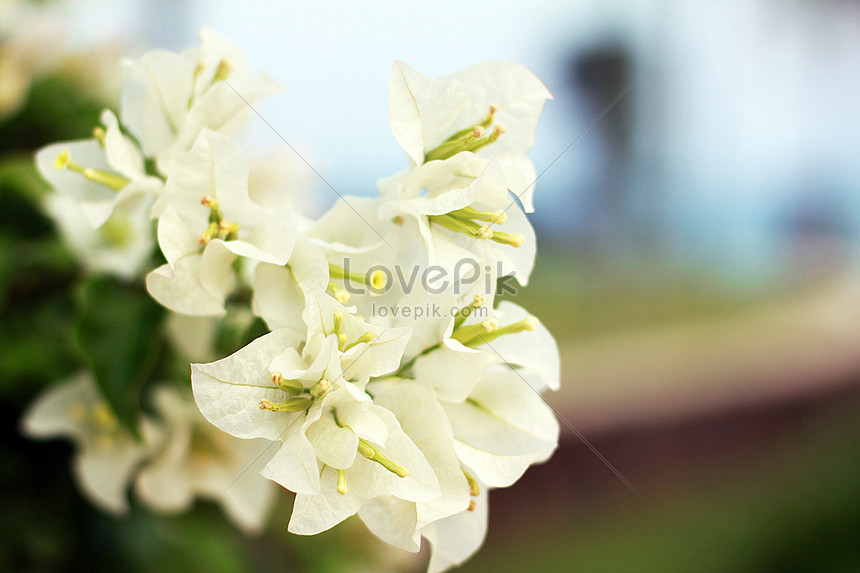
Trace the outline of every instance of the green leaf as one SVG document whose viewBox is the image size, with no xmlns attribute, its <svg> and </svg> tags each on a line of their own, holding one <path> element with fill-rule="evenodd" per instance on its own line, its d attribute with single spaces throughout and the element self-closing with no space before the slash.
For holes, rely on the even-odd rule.
<svg viewBox="0 0 860 573">
<path fill-rule="evenodd" d="M 139 288 L 122 285 L 110 279 L 99 278 L 89 280 L 82 286 L 80 297 L 81 315 L 76 334 L 77 344 L 93 371 L 98 385 L 120 421 L 139 437 L 137 425 L 140 409 L 140 395 L 142 387 L 157 364 L 163 350 L 162 308 Z"/>
</svg>

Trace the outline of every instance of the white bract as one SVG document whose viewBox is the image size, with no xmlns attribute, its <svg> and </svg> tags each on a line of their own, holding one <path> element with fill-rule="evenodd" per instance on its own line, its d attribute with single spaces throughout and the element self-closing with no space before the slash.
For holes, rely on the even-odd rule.
<svg viewBox="0 0 860 573">
<path fill-rule="evenodd" d="M 190 151 L 178 158 L 161 197 L 152 210 L 158 218 L 158 243 L 168 263 L 151 272 L 147 278 L 147 288 L 154 298 L 176 312 L 192 315 L 220 315 L 224 313 L 224 300 L 243 280 L 235 271 L 234 264 L 238 256 L 246 263 L 261 262 L 284 266 L 290 258 L 296 239 L 289 203 L 284 200 L 275 208 L 263 207 L 252 201 L 248 192 L 248 163 L 239 146 L 229 137 L 204 129 Z"/>
<path fill-rule="evenodd" d="M 121 120 L 138 140 L 146 156 L 156 159 L 159 171 L 167 177 L 172 172 L 174 160 L 190 149 L 201 132 L 208 129 L 234 136 L 253 113 L 249 105 L 262 97 L 280 92 L 281 88 L 273 79 L 265 75 L 255 76 L 245 58 L 234 45 L 210 29 L 204 27 L 200 32 L 201 46 L 178 54 L 161 50 L 148 53 L 136 62 L 129 63 L 121 100 Z"/>
<path fill-rule="evenodd" d="M 531 196 L 534 168 L 525 156 L 533 144 L 536 126 L 546 100 L 553 97 L 541 81 L 525 67 L 509 62 L 485 62 L 438 80 L 428 78 L 400 61 L 394 63 L 389 82 L 389 123 L 394 136 L 416 166 L 435 161 L 444 161 L 462 151 L 474 153 L 483 158 L 495 157 L 500 163 L 507 185 L 520 199 L 528 212 L 533 211 Z"/>
<path fill-rule="evenodd" d="M 260 532 L 273 502 L 276 488 L 271 482 L 261 477 L 257 471 L 248 471 L 269 443 L 264 440 L 242 440 L 229 436 L 205 420 L 190 397 L 185 397 L 173 387 L 164 384 L 154 389 L 153 396 L 155 406 L 163 425 L 162 437 L 152 458 L 142 469 L 136 480 L 136 491 L 142 501 L 155 510 L 167 512 L 178 512 L 187 510 L 197 496 L 218 501 L 233 521 L 246 532 Z"/>
<path fill-rule="evenodd" d="M 115 116 L 111 111 L 105 110 L 100 118 L 105 128 L 98 127 L 94 131 L 96 137 L 90 139 L 57 143 L 42 148 L 36 155 L 36 161 L 40 174 L 61 193 L 69 196 L 77 202 L 93 229 L 102 226 L 111 216 L 115 210 L 127 202 L 138 199 L 138 195 L 158 195 L 164 185 L 160 179 L 147 174 L 143 156 L 135 144 L 122 133 Z"/>
<path fill-rule="evenodd" d="M 81 490 L 94 504 L 113 514 L 122 514 L 128 511 L 126 490 L 137 465 L 152 451 L 157 430 L 151 422 L 146 421 L 141 425 L 144 441 L 138 441 L 122 426 L 109 406 L 96 388 L 92 375 L 87 372 L 81 372 L 65 380 L 53 385 L 40 394 L 24 415 L 22 421 L 22 432 L 32 438 L 45 439 L 57 437 L 71 438 L 77 448 L 73 463 L 73 469 Z"/>
<path fill-rule="evenodd" d="M 155 246 L 155 234 L 150 215 L 152 197 L 140 195 L 124 203 L 122 207 L 115 209 L 110 217 L 98 228 L 92 227 L 79 203 L 67 195 L 60 193 L 52 193 L 45 198 L 44 209 L 55 222 L 58 231 L 73 253 L 87 270 L 96 273 L 107 273 L 128 281 L 135 280 L 145 270 Z"/>
</svg>

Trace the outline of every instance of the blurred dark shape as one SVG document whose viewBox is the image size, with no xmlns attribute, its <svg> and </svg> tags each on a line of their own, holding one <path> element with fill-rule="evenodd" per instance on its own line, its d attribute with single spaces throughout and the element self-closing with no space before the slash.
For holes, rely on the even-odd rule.
<svg viewBox="0 0 860 573">
<path fill-rule="evenodd" d="M 628 225 L 626 210 L 630 208 L 629 162 L 634 130 L 633 103 L 632 92 L 618 98 L 630 86 L 633 75 L 633 55 L 628 47 L 620 43 L 610 43 L 590 48 L 575 54 L 569 65 L 569 77 L 574 91 L 582 107 L 577 113 L 584 113 L 586 125 L 600 116 L 600 119 L 589 129 L 588 136 L 600 149 L 601 164 L 597 170 L 596 185 L 589 189 L 592 199 L 589 230 L 593 236 L 586 237 L 587 242 L 594 242 L 597 247 L 617 246 L 618 240 L 623 240 L 624 230 Z"/>
</svg>

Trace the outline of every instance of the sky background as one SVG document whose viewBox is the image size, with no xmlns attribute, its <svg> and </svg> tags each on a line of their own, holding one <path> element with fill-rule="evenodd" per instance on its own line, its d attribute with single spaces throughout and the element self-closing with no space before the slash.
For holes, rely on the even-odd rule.
<svg viewBox="0 0 860 573">
<path fill-rule="evenodd" d="M 259 113 L 341 194 L 374 194 L 376 181 L 406 167 L 406 157 L 391 135 L 387 122 L 387 81 L 393 60 L 401 59 L 430 77 L 440 77 L 485 60 L 512 60 L 531 68 L 557 98 L 547 103 L 531 156 L 541 177 L 536 187 L 534 223 L 544 244 L 578 245 L 637 258 L 643 245 L 684 265 L 698 266 L 729 282 L 777 279 L 796 263 L 798 232 L 822 234 L 855 262 L 860 229 L 860 170 L 855 139 L 860 126 L 854 95 L 860 87 L 860 7 L 852 2 L 692 1 L 681 3 L 646 1 L 570 2 L 535 0 L 528 3 L 439 0 L 426 7 L 395 2 L 253 2 L 201 1 L 108 2 L 93 0 L 62 7 L 74 22 L 74 40 L 84 45 L 119 37 L 132 46 L 126 53 L 135 56 L 155 47 L 179 49 L 195 45 L 198 26 L 210 25 L 240 46 L 257 69 L 276 77 L 286 92 L 258 103 Z M 286 164 L 297 158 L 262 121 L 253 121 L 245 139 L 249 153 L 277 153 Z M 597 65 L 588 85 L 575 69 L 606 55 L 619 55 L 626 67 L 615 83 L 601 83 L 609 72 Z M 338 197 L 312 174 L 314 212 L 326 208 Z M 607 103 L 630 85 L 630 91 L 592 128 L 582 134 Z M 310 173 L 298 160 L 296 170 Z"/>
</svg>

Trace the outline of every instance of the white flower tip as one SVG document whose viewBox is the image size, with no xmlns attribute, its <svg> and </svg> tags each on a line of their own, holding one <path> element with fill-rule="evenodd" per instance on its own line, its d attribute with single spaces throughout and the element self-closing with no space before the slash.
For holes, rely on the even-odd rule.
<svg viewBox="0 0 860 573">
<path fill-rule="evenodd" d="M 535 331 L 539 323 L 538 319 L 533 316 L 529 316 L 522 320 L 522 326 L 523 330 L 530 331 Z"/>
<path fill-rule="evenodd" d="M 478 232 L 478 236 L 480 239 L 487 240 L 492 239 L 494 234 L 492 229 L 490 225 L 484 225 Z"/>
<path fill-rule="evenodd" d="M 480 294 L 476 294 L 473 299 L 472 306 L 476 308 L 480 308 L 484 305 L 486 301 L 486 297 L 484 295 Z"/>
<path fill-rule="evenodd" d="M 498 321 L 493 318 L 489 318 L 481 323 L 486 332 L 492 332 L 498 329 Z"/>
</svg>

